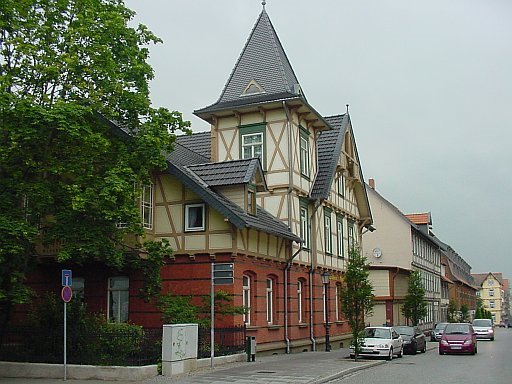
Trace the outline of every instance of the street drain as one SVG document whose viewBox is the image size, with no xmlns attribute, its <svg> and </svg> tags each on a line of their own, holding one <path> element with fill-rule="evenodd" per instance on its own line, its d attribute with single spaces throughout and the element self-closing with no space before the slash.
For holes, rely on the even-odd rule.
<svg viewBox="0 0 512 384">
<path fill-rule="evenodd" d="M 258 371 L 257 374 L 274 374 L 277 372 L 273 371 Z"/>
</svg>

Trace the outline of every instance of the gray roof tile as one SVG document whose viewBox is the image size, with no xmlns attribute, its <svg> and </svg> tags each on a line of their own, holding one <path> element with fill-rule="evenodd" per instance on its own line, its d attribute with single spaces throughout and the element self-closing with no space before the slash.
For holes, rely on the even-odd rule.
<svg viewBox="0 0 512 384">
<path fill-rule="evenodd" d="M 177 136 L 176 142 L 201 155 L 209 159 L 211 158 L 211 135 L 209 131 L 205 132 L 194 133 L 191 135 L 185 135 Z"/>
<path fill-rule="evenodd" d="M 213 163 L 194 165 L 187 167 L 191 170 L 210 186 L 234 185 L 239 184 L 245 184 L 251 182 L 256 171 L 260 171 L 261 176 L 263 176 L 259 163 L 259 159 L 255 158 L 250 159 L 246 159 Z"/>
<path fill-rule="evenodd" d="M 267 13 L 263 9 L 247 41 L 217 102 L 194 113 L 199 113 L 260 102 L 300 96 L 301 94 L 298 87 L 299 83 Z M 247 86 L 253 79 L 265 92 L 249 95 L 242 95 Z"/>
<path fill-rule="evenodd" d="M 344 135 L 348 126 L 349 120 L 348 114 L 326 117 L 325 121 L 334 129 L 323 131 L 320 134 L 317 142 L 318 170 L 311 193 L 311 198 L 316 199 L 320 198 L 325 199 L 328 197 L 335 171 L 341 151 Z"/>
</svg>

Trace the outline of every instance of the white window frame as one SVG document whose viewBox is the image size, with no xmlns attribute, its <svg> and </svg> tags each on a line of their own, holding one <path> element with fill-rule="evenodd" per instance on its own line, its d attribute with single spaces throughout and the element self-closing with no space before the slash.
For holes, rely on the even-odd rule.
<svg viewBox="0 0 512 384">
<path fill-rule="evenodd" d="M 123 323 L 128 321 L 129 313 L 129 278 L 125 276 L 117 276 L 108 278 L 107 310 L 107 319 L 114 322 L 119 323 Z M 126 282 L 126 287 L 118 288 L 114 286 L 115 281 Z"/>
<path fill-rule="evenodd" d="M 335 284 L 335 317 L 336 321 L 340 321 L 341 320 L 340 315 L 340 284 Z"/>
<path fill-rule="evenodd" d="M 256 133 L 249 133 L 241 135 L 241 143 L 242 147 L 241 149 L 242 159 L 255 158 L 259 158 L 263 161 L 264 149 L 264 136 L 262 132 L 258 132 Z M 258 142 L 245 143 L 245 139 L 249 137 L 256 137 L 256 136 L 260 137 L 260 141 Z M 254 155 L 257 147 L 260 147 L 261 156 Z M 245 148 L 250 148 L 250 156 L 246 157 L 245 152 Z"/>
<path fill-rule="evenodd" d="M 309 247 L 309 224 L 308 226 L 309 219 L 309 215 L 307 207 L 302 207 L 301 205 L 300 210 L 300 223 L 301 237 L 303 241 L 302 246 L 304 248 L 308 249 Z"/>
<path fill-rule="evenodd" d="M 307 177 L 309 177 L 310 176 L 309 143 L 308 137 L 306 137 L 302 135 L 300 135 L 300 139 L 299 143 L 300 147 L 300 168 L 301 174 Z"/>
<path fill-rule="evenodd" d="M 297 285 L 297 294 L 298 306 L 297 310 L 298 314 L 298 321 L 299 323 L 303 323 L 303 282 L 300 280 L 298 280 Z"/>
<path fill-rule="evenodd" d="M 345 187 L 344 178 L 343 174 L 340 174 L 337 180 L 337 193 L 342 196 L 346 195 L 345 194 Z"/>
<path fill-rule="evenodd" d="M 343 230 L 343 223 L 342 218 L 339 219 L 337 218 L 337 245 L 337 249 L 338 257 L 342 258 L 344 257 Z"/>
<path fill-rule="evenodd" d="M 203 231 L 206 229 L 206 207 L 204 203 L 196 203 L 194 204 L 186 204 L 185 207 L 185 232 Z M 190 226 L 189 212 L 190 208 L 201 208 L 202 210 L 202 224 L 201 226 L 193 227 Z"/>
<path fill-rule="evenodd" d="M 493 309 L 495 308 L 495 300 L 489 300 L 489 307 Z"/>
<path fill-rule="evenodd" d="M 494 289 L 489 289 L 489 295 L 490 297 L 494 297 Z"/>
<path fill-rule="evenodd" d="M 141 191 L 141 216 L 144 229 L 153 229 L 153 221 L 154 199 L 154 184 L 150 183 L 142 186 Z M 150 199 L 146 200 L 146 198 L 147 197 Z"/>
<path fill-rule="evenodd" d="M 250 325 L 251 323 L 251 277 L 248 275 L 243 275 L 243 306 L 245 309 L 244 316 L 243 314 L 243 319 L 245 324 Z"/>
<path fill-rule="evenodd" d="M 273 307 L 274 309 L 273 300 L 273 288 L 274 282 L 272 278 L 267 278 L 266 281 L 266 311 L 267 323 L 269 324 L 273 324 Z"/>
<path fill-rule="evenodd" d="M 332 254 L 332 227 L 331 214 L 324 211 L 324 224 L 325 246 L 325 252 L 331 254 Z"/>
</svg>

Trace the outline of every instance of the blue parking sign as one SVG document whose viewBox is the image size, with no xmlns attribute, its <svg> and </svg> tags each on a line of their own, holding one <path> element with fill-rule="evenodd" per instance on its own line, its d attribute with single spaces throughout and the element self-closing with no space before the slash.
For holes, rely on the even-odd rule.
<svg viewBox="0 0 512 384">
<path fill-rule="evenodd" d="M 62 270 L 62 285 L 63 287 L 72 285 L 72 271 L 70 270 Z"/>
</svg>

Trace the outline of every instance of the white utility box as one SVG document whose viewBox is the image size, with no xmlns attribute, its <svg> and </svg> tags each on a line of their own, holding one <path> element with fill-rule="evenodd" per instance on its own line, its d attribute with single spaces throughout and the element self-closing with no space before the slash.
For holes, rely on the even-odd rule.
<svg viewBox="0 0 512 384">
<path fill-rule="evenodd" d="M 163 325 L 162 356 L 162 375 L 168 376 L 190 372 L 195 370 L 197 366 L 198 332 L 198 324 L 172 324 L 170 325 Z"/>
</svg>

